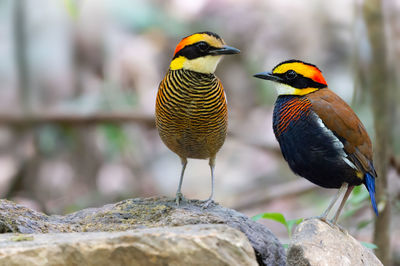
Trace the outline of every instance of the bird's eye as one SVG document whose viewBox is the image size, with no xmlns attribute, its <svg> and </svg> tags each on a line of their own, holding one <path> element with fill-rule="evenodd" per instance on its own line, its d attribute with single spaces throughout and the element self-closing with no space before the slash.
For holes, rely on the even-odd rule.
<svg viewBox="0 0 400 266">
<path fill-rule="evenodd" d="M 209 50 L 209 45 L 205 42 L 199 42 L 197 45 L 197 46 L 201 52 L 205 52 Z"/>
<path fill-rule="evenodd" d="M 288 80 L 290 80 L 296 78 L 297 74 L 295 71 L 291 70 L 290 70 L 286 72 L 286 75 L 285 75 Z"/>
</svg>

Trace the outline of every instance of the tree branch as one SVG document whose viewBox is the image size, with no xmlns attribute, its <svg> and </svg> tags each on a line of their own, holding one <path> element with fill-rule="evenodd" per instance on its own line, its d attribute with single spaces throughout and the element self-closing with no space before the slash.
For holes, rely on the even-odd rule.
<svg viewBox="0 0 400 266">
<path fill-rule="evenodd" d="M 14 114 L 0 114 L 0 125 L 5 125 L 13 127 L 29 126 L 33 126 L 45 124 L 81 125 L 108 123 L 137 123 L 151 128 L 155 127 L 155 119 L 153 115 L 144 114 L 135 112 L 114 112 L 112 113 L 97 113 L 84 115 L 78 114 L 57 113 L 39 114 L 33 114 L 25 116 Z"/>
</svg>

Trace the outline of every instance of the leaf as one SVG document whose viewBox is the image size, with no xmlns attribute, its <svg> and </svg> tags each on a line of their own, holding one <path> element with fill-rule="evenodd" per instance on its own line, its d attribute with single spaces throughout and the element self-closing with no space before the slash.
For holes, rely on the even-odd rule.
<svg viewBox="0 0 400 266">
<path fill-rule="evenodd" d="M 367 248 L 372 249 L 378 249 L 378 246 L 372 243 L 366 242 L 361 242 L 362 245 Z"/>
<path fill-rule="evenodd" d="M 282 224 L 286 226 L 287 228 L 287 223 L 285 218 L 284 217 L 281 213 L 264 213 L 262 214 L 257 215 L 254 217 L 252 217 L 256 220 L 260 219 L 260 218 L 273 220 Z"/>
<path fill-rule="evenodd" d="M 261 219 L 263 214 L 259 214 L 257 215 L 256 215 L 250 218 L 254 221 L 258 221 L 257 220 Z"/>
<path fill-rule="evenodd" d="M 303 218 L 298 218 L 300 219 L 296 219 L 288 220 L 287 223 L 287 228 L 290 235 L 294 226 L 295 225 L 296 225 L 300 224 L 303 220 Z"/>
<path fill-rule="evenodd" d="M 286 220 L 283 214 L 279 213 L 263 213 L 253 216 L 251 219 L 255 221 L 256 221 L 262 218 L 264 219 L 268 219 L 273 220 L 282 224 L 286 227 L 288 234 L 289 238 L 291 238 L 291 233 L 294 226 L 295 225 L 297 225 L 303 221 L 303 218 L 288 220 Z"/>
<path fill-rule="evenodd" d="M 285 243 L 281 245 L 286 249 L 288 249 L 289 245 L 290 244 Z"/>
</svg>

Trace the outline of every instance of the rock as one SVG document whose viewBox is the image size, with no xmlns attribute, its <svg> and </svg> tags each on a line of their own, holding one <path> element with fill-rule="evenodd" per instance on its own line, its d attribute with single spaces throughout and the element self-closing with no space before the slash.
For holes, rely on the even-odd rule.
<svg viewBox="0 0 400 266">
<path fill-rule="evenodd" d="M 64 216 L 55 215 L 49 216 L 29 209 L 6 200 L 0 200 L 0 232 L 29 233 L 85 232 L 123 231 L 142 228 L 191 225 L 196 224 L 226 224 L 244 233 L 249 240 L 255 252 L 257 260 L 260 265 L 286 265 L 285 251 L 277 238 L 263 225 L 255 222 L 244 215 L 233 210 L 217 205 L 213 205 L 203 210 L 199 201 L 193 200 L 176 205 L 173 199 L 161 198 L 147 198 L 145 199 L 130 199 L 98 208 L 89 208 Z"/>
<path fill-rule="evenodd" d="M 257 263 L 254 252 L 245 235 L 237 230 L 225 225 L 187 225 L 175 227 L 161 227 L 131 230 L 123 232 L 97 232 L 75 233 L 59 233 L 24 235 L 30 237 L 16 237 L 11 234 L 0 235 L 0 265 L 110 265 L 251 265 L 255 266 Z"/>
<path fill-rule="evenodd" d="M 371 250 L 361 245 L 359 242 L 346 232 L 342 232 L 338 227 L 333 227 L 317 219 L 311 219 L 303 222 L 297 226 L 288 249 L 287 258 L 288 265 L 294 265 L 298 266 L 307 265 L 352 265 L 382 265 L 382 264 Z"/>
</svg>

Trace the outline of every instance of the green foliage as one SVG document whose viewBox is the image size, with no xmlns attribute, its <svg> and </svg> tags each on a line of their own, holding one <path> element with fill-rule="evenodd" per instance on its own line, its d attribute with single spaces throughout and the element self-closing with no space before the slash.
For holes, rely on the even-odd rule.
<svg viewBox="0 0 400 266">
<path fill-rule="evenodd" d="M 63 2 L 66 9 L 68 13 L 73 19 L 77 19 L 79 12 L 77 2 L 76 0 L 64 0 Z"/>
<path fill-rule="evenodd" d="M 377 249 L 378 248 L 375 244 L 366 242 L 359 242 L 365 247 L 371 249 Z"/>
<path fill-rule="evenodd" d="M 286 227 L 288 234 L 289 238 L 291 238 L 292 232 L 294 225 L 297 225 L 303 221 L 303 218 L 294 219 L 290 220 L 286 220 L 286 219 L 283 214 L 279 213 L 262 213 L 252 217 L 252 220 L 256 221 L 262 218 L 265 219 L 269 219 L 278 222 L 282 224 Z"/>
<path fill-rule="evenodd" d="M 287 220 L 286 219 L 283 214 L 279 213 L 262 213 L 257 215 L 256 215 L 251 218 L 252 220 L 256 221 L 262 218 L 263 219 L 267 219 L 272 220 L 278 222 L 282 224 L 286 227 L 288 234 L 289 238 L 291 238 L 293 229 L 294 226 L 300 224 L 303 220 L 303 218 L 302 218 Z M 359 242 L 365 247 L 371 249 L 377 249 L 377 246 L 375 244 L 367 242 Z M 358 224 L 357 229 L 361 229 L 368 225 L 368 224 L 372 222 L 372 220 L 367 220 L 369 221 L 363 221 Z M 356 193 L 356 197 L 353 198 L 354 202 L 358 202 L 361 197 L 358 193 L 362 194 L 361 190 L 357 192 Z M 286 244 L 282 244 L 285 249 L 289 248 L 288 247 L 288 244 L 284 243 Z"/>
<path fill-rule="evenodd" d="M 107 144 L 107 150 L 109 154 L 113 156 L 113 155 L 118 154 L 122 151 L 122 152 L 126 150 L 130 145 L 131 144 L 127 135 L 124 131 L 123 129 L 120 125 L 112 124 L 107 124 L 99 126 L 99 128 L 101 132 L 104 136 L 107 141 L 106 146 Z"/>
<path fill-rule="evenodd" d="M 56 153 L 63 149 L 67 149 L 73 146 L 75 142 L 76 136 L 74 129 L 68 126 L 58 125 L 44 125 L 37 129 L 37 144 L 39 149 L 41 153 L 47 156 L 51 156 Z"/>
</svg>

